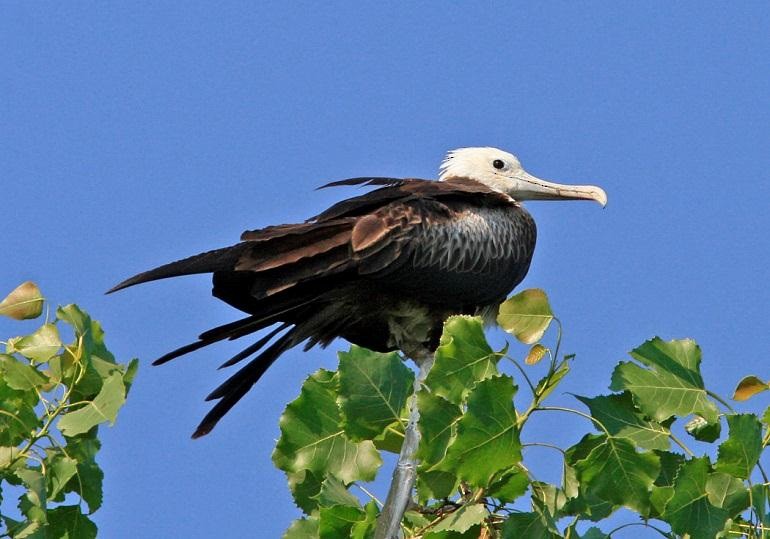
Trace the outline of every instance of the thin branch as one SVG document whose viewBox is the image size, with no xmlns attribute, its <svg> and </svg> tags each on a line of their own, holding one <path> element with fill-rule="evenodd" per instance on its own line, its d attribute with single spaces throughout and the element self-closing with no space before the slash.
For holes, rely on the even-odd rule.
<svg viewBox="0 0 770 539">
<path fill-rule="evenodd" d="M 403 516 L 411 499 L 412 490 L 416 479 L 418 461 L 415 457 L 420 437 L 418 428 L 419 412 L 417 401 L 417 393 L 421 388 L 434 362 L 434 355 L 430 354 L 419 362 L 419 373 L 415 379 L 413 393 L 410 399 L 410 414 L 408 423 L 405 430 L 405 435 L 398 461 L 394 470 L 392 480 L 388 494 L 377 523 L 375 539 L 398 539 L 400 532 Z"/>
</svg>

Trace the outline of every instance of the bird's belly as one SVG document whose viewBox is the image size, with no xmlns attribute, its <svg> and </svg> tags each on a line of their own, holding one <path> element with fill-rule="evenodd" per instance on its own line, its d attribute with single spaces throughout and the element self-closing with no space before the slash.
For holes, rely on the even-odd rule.
<svg viewBox="0 0 770 539">
<path fill-rule="evenodd" d="M 394 292 L 423 303 L 449 306 L 458 312 L 495 303 L 503 300 L 523 278 L 527 268 L 522 268 L 521 264 L 514 264 L 509 261 L 501 261 L 484 271 L 476 272 L 451 271 L 438 266 L 431 266 L 422 268 L 397 271 L 383 280 L 385 285 Z"/>
</svg>

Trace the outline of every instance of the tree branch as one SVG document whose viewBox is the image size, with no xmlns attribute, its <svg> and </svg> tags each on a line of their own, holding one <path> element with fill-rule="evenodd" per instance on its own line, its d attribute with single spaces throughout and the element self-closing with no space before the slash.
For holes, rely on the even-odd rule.
<svg viewBox="0 0 770 539">
<path fill-rule="evenodd" d="M 417 401 L 417 393 L 421 388 L 434 362 L 434 354 L 429 354 L 421 360 L 415 360 L 419 366 L 419 372 L 414 382 L 413 394 L 410 399 L 410 414 L 408 423 L 405 430 L 405 436 L 387 497 L 378 520 L 374 539 L 398 539 L 400 535 L 400 525 L 411 498 L 412 490 L 415 482 L 418 462 L 415 455 L 420 439 L 419 431 L 417 427 L 420 416 Z"/>
</svg>

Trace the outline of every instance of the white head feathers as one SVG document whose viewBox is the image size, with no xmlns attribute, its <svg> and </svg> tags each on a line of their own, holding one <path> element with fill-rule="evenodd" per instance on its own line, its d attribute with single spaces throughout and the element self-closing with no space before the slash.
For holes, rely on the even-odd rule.
<svg viewBox="0 0 770 539">
<path fill-rule="evenodd" d="M 445 180 L 451 177 L 464 177 L 480 182 L 495 190 L 505 193 L 517 200 L 542 199 L 540 200 L 579 199 L 594 200 L 605 206 L 607 201 L 606 193 L 599 187 L 587 185 L 583 186 L 575 186 L 559 184 L 540 179 L 526 172 L 513 154 L 491 147 L 470 147 L 457 149 L 449 152 L 440 167 L 439 180 Z"/>
</svg>

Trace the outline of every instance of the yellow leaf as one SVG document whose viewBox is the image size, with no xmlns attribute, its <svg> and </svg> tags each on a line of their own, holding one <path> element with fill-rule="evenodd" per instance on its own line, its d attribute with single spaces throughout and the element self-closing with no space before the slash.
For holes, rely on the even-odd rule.
<svg viewBox="0 0 770 539">
<path fill-rule="evenodd" d="M 738 401 L 744 401 L 757 394 L 766 390 L 770 389 L 770 384 L 763 381 L 755 376 L 751 375 L 743 378 L 738 384 L 732 398 Z"/>
<path fill-rule="evenodd" d="M 528 365 L 533 365 L 539 362 L 546 354 L 548 349 L 539 343 L 532 346 L 524 361 Z"/>
<path fill-rule="evenodd" d="M 4 299 L 0 303 L 0 314 L 4 315 L 17 320 L 31 319 L 36 318 L 42 313 L 44 299 L 37 285 L 31 281 L 27 281 L 16 288 Z"/>
</svg>

